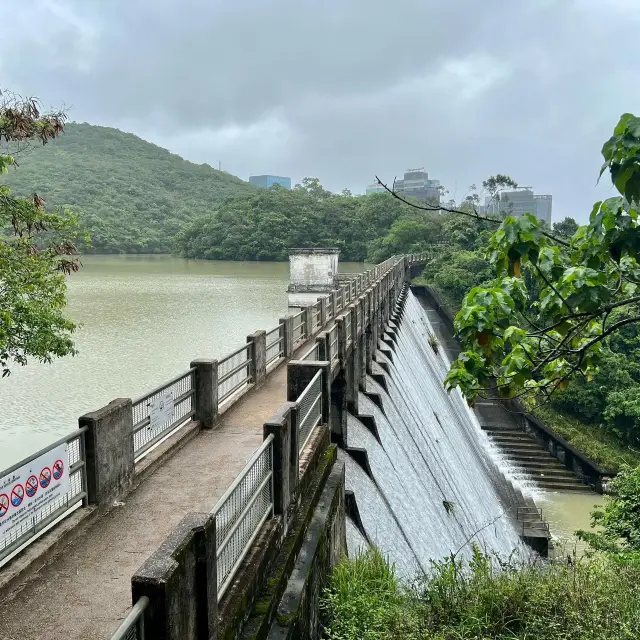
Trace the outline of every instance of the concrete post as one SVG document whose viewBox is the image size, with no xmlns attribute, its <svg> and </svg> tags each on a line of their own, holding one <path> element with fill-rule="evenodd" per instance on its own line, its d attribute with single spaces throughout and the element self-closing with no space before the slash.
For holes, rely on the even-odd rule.
<svg viewBox="0 0 640 640">
<path fill-rule="evenodd" d="M 347 389 L 346 370 L 342 369 L 331 385 L 330 425 L 332 441 L 337 443 L 344 449 L 347 445 L 347 415 L 348 411 L 347 402 Z"/>
<path fill-rule="evenodd" d="M 218 389 L 217 360 L 198 359 L 191 362 L 190 367 L 196 369 L 195 376 L 195 394 L 193 404 L 195 411 L 195 420 L 200 421 L 203 428 L 208 429 L 213 428 L 217 420 L 218 414 Z"/>
<path fill-rule="evenodd" d="M 292 414 L 296 412 L 296 402 L 287 402 L 282 405 L 275 414 L 263 427 L 263 435 L 265 439 L 270 435 L 274 435 L 273 446 L 273 464 L 274 514 L 286 516 L 293 492 L 291 485 L 292 471 L 291 467 L 292 449 Z M 286 517 L 283 518 L 286 534 Z"/>
<path fill-rule="evenodd" d="M 262 386 L 266 377 L 266 330 L 260 330 L 247 337 L 247 343 L 253 343 L 253 347 L 251 351 L 252 367 L 252 372 L 253 382 L 256 388 Z"/>
<path fill-rule="evenodd" d="M 333 314 L 332 314 L 335 319 L 336 314 L 340 311 L 338 303 L 338 291 L 334 289 L 331 294 L 331 301 Z"/>
<path fill-rule="evenodd" d="M 360 298 L 357 298 L 355 302 L 349 311 L 351 315 L 351 335 L 346 338 L 350 339 L 355 348 L 357 338 L 358 330 L 357 320 L 358 316 L 358 307 L 360 306 L 361 300 Z"/>
<path fill-rule="evenodd" d="M 293 332 L 293 315 L 286 315 L 278 321 L 281 325 L 281 333 L 283 354 L 285 358 L 290 358 L 293 354 L 293 347 L 294 343 Z"/>
<path fill-rule="evenodd" d="M 324 331 L 316 336 L 316 343 L 318 347 L 318 352 L 317 356 L 319 361 L 325 361 L 329 360 L 328 356 L 327 341 L 327 335 Z"/>
<path fill-rule="evenodd" d="M 327 322 L 327 297 L 322 297 L 317 299 L 320 303 L 320 327 L 324 327 Z"/>
<path fill-rule="evenodd" d="M 88 498 L 89 503 L 99 505 L 109 505 L 131 487 L 135 470 L 134 454 L 132 402 L 130 398 L 119 398 L 97 411 L 79 417 L 79 427 L 89 427 L 85 435 L 87 484 Z"/>
<path fill-rule="evenodd" d="M 218 615 L 217 594 L 216 530 L 214 514 L 190 513 L 185 516 L 162 544 L 138 570 L 132 578 L 132 599 L 134 603 L 142 596 L 149 597 L 149 604 L 144 614 L 145 636 L 158 640 L 215 640 L 217 636 Z"/>
<path fill-rule="evenodd" d="M 356 352 L 357 362 L 357 376 L 358 386 L 361 391 L 366 391 L 367 362 L 366 337 L 366 333 L 362 332 L 358 339 Z"/>
<path fill-rule="evenodd" d="M 303 316 L 304 328 L 305 336 L 307 340 L 311 338 L 314 332 L 314 325 L 313 321 L 314 309 L 314 304 L 310 304 L 303 308 Z"/>
<path fill-rule="evenodd" d="M 347 340 L 346 323 L 344 317 L 340 317 L 336 319 L 336 323 L 338 335 L 338 357 L 341 363 L 344 364 L 346 356 L 347 348 Z"/>
</svg>

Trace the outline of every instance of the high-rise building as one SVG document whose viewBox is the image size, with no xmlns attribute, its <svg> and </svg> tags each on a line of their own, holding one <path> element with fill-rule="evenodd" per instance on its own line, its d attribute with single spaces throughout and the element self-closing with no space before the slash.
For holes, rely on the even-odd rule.
<svg viewBox="0 0 640 640">
<path fill-rule="evenodd" d="M 487 199 L 483 208 L 486 213 L 494 213 L 503 212 L 513 216 L 520 216 L 527 212 L 533 214 L 540 220 L 551 226 L 552 205 L 552 195 L 538 195 L 533 193 L 532 189 L 528 188 L 523 188 L 507 192 L 503 191 L 499 194 L 499 198 L 491 200 Z"/>
<path fill-rule="evenodd" d="M 384 187 L 381 185 L 377 183 L 369 185 L 366 189 L 366 195 L 370 195 L 374 193 L 378 193 L 386 191 Z"/>
<path fill-rule="evenodd" d="M 291 178 L 287 177 L 268 175 L 249 176 L 249 182 L 259 187 L 268 188 L 276 184 L 278 184 L 287 189 L 291 189 Z"/>
<path fill-rule="evenodd" d="M 411 169 L 406 171 L 402 180 L 396 180 L 395 185 L 395 191 L 406 196 L 410 196 L 420 200 L 428 200 L 432 202 L 440 203 L 440 181 L 429 179 L 428 173 L 422 167 L 417 169 Z"/>
</svg>

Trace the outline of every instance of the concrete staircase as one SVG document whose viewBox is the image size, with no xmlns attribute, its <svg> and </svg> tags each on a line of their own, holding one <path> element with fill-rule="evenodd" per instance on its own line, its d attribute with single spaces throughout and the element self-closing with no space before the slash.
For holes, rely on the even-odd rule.
<svg viewBox="0 0 640 640">
<path fill-rule="evenodd" d="M 538 487 L 552 491 L 590 491 L 590 488 L 579 480 L 576 475 L 563 465 L 547 451 L 530 435 L 519 425 L 514 416 L 510 413 L 498 402 L 489 401 L 476 404 L 476 413 L 482 427 L 488 434 L 492 441 L 512 464 L 521 472 L 533 480 Z"/>
</svg>

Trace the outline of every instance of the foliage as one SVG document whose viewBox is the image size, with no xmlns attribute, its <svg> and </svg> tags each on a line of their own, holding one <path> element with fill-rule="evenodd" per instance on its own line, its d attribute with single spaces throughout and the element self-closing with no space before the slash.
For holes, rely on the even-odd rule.
<svg viewBox="0 0 640 640">
<path fill-rule="evenodd" d="M 317 247 L 328 246 L 340 248 L 342 260 L 362 261 L 369 257 L 390 256 L 395 251 L 392 241 L 382 248 L 376 240 L 393 228 L 403 213 L 403 206 L 384 193 L 353 197 L 349 192 L 339 195 L 326 191 L 316 178 L 306 178 L 291 191 L 276 185 L 253 194 L 234 197 L 220 204 L 217 209 L 193 222 L 177 237 L 177 248 L 183 256 L 196 258 L 246 260 L 286 260 L 290 247 Z M 412 245 L 421 248 L 426 240 L 423 236 Z"/>
<path fill-rule="evenodd" d="M 507 216 L 489 239 L 486 255 L 498 276 L 488 283 L 472 288 L 465 297 L 455 322 L 456 332 L 464 347 L 445 380 L 449 388 L 459 386 L 472 405 L 477 396 L 492 388 L 504 396 L 541 395 L 548 398 L 558 389 L 567 388 L 570 379 L 580 375 L 589 381 L 597 372 L 604 355 L 606 338 L 628 325 L 639 322 L 636 291 L 640 283 L 638 214 L 634 204 L 640 201 L 640 119 L 625 113 L 617 126 L 612 137 L 603 147 L 604 170 L 609 169 L 614 184 L 622 196 L 595 203 L 588 224 L 578 228 L 569 241 L 553 236 L 533 215 Z M 609 419 L 627 424 L 635 409 L 627 405 Z M 626 433 L 630 441 L 636 442 L 636 436 Z"/>
<path fill-rule="evenodd" d="M 0 185 L 0 306 L 0 365 L 3 377 L 9 374 L 13 363 L 25 365 L 30 356 L 45 362 L 74 352 L 71 335 L 76 326 L 64 317 L 62 311 L 66 303 L 65 275 L 78 269 L 74 240 L 77 234 L 77 218 L 65 208 L 56 212 L 47 209 L 43 198 L 31 188 L 29 197 L 14 196 L 7 186 Z M 9 93 L 0 94 L 0 172 L 6 172 L 16 166 L 30 143 L 45 145 L 63 132 L 66 116 L 63 112 L 41 113 L 39 103 L 33 99 L 24 99 Z"/>
<path fill-rule="evenodd" d="M 343 560 L 336 568 L 323 600 L 329 628 L 326 637 L 342 640 L 389 638 L 408 638 L 430 640 L 529 640 L 630 640 L 640 637 L 640 565 L 626 562 L 616 562 L 606 556 L 570 564 L 560 563 L 517 565 L 479 553 L 477 548 L 471 561 L 448 560 L 434 564 L 432 572 L 409 587 L 403 586 L 394 575 L 391 581 L 389 565 L 380 561 L 379 552 L 373 551 L 352 560 Z"/>
<path fill-rule="evenodd" d="M 70 123 L 65 126 L 65 135 L 41 148 L 33 148 L 21 158 L 20 171 L 10 171 L 3 181 L 16 193 L 27 196 L 36 191 L 45 199 L 71 208 L 80 215 L 82 226 L 90 232 L 93 243 L 91 250 L 102 253 L 153 253 L 170 251 L 174 237 L 187 222 L 212 210 L 226 198 L 242 193 L 255 193 L 257 188 L 228 174 L 204 165 L 193 164 L 168 151 L 135 136 L 112 128 Z"/>
<path fill-rule="evenodd" d="M 325 626 L 325 637 L 332 640 L 384 640 L 394 638 L 418 639 L 422 636 L 412 634 L 411 627 L 418 627 L 419 620 L 412 609 L 406 606 L 406 595 L 401 587 L 394 568 L 383 556 L 380 551 L 374 548 L 351 559 L 344 558 L 334 567 L 328 587 L 325 592 L 321 605 Z"/>
<path fill-rule="evenodd" d="M 592 532 L 581 531 L 577 532 L 578 537 L 587 541 L 594 550 L 608 553 L 619 559 L 637 560 L 640 566 L 640 466 L 633 468 L 625 464 L 611 483 L 612 496 L 606 496 L 605 508 L 592 511 L 592 527 L 599 527 L 598 531 Z"/>
<path fill-rule="evenodd" d="M 523 401 L 528 410 L 532 412 L 555 432 L 569 442 L 603 469 L 616 472 L 625 464 L 634 465 L 640 465 L 640 452 L 631 448 L 614 433 L 609 430 L 606 424 L 600 424 L 578 419 L 555 408 L 555 404 L 536 404 L 535 399 L 524 398 Z M 557 392 L 557 398 L 561 399 L 565 392 Z"/>
</svg>

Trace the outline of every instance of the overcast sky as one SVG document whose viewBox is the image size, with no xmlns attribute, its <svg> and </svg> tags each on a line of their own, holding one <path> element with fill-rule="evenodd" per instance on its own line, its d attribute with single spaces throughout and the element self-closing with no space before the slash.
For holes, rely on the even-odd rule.
<svg viewBox="0 0 640 640">
<path fill-rule="evenodd" d="M 520 183 L 554 196 L 554 220 L 569 215 L 585 220 L 593 200 L 611 193 L 608 185 L 595 187 L 602 144 L 623 112 L 640 113 L 640 0 L 0 0 L 3 41 L 0 63 L 0 86 L 41 98 L 46 105 L 69 105 L 72 120 L 119 127 L 152 141 L 195 162 L 221 163 L 224 169 L 245 179 L 252 173 L 318 177 L 328 189 L 362 192 L 376 173 L 390 181 L 406 169 L 423 166 L 460 200 L 469 186 L 496 172 L 508 173 Z"/>
</svg>

